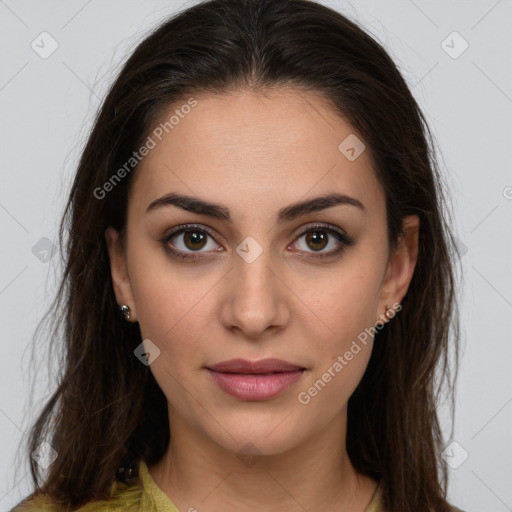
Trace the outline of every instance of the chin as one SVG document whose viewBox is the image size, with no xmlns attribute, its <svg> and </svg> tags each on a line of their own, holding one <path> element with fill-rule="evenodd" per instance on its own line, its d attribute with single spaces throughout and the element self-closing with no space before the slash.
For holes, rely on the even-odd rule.
<svg viewBox="0 0 512 512">
<path fill-rule="evenodd" d="M 291 450 L 307 438 L 306 432 L 302 429 L 298 430 L 296 422 L 288 422 L 285 414 L 278 414 L 259 422 L 254 418 L 241 418 L 229 423 L 234 426 L 231 428 L 221 429 L 216 428 L 214 432 L 209 429 L 204 432 L 210 439 L 224 449 L 233 453 L 240 457 L 249 456 L 266 456 L 279 455 Z M 290 414 L 289 419 L 294 415 Z"/>
</svg>

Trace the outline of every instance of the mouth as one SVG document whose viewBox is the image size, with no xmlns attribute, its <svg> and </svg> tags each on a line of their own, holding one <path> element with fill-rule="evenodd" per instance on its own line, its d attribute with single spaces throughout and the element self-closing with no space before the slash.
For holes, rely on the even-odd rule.
<svg viewBox="0 0 512 512">
<path fill-rule="evenodd" d="M 277 359 L 265 359 L 253 362 L 241 359 L 232 359 L 206 368 L 211 377 L 221 390 L 231 396 L 248 401 L 255 401 L 268 400 L 279 395 L 299 381 L 306 369 L 306 368 Z"/>
</svg>

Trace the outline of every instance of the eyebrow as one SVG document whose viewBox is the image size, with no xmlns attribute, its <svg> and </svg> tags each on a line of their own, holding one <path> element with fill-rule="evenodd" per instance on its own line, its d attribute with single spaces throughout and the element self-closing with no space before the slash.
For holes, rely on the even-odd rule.
<svg viewBox="0 0 512 512">
<path fill-rule="evenodd" d="M 277 216 L 277 223 L 281 223 L 293 220 L 303 215 L 316 212 L 339 205 L 348 205 L 356 207 L 364 213 L 367 213 L 365 206 L 359 200 L 343 194 L 335 193 L 320 196 L 307 200 L 294 203 L 279 210 Z M 172 205 L 193 213 L 201 215 L 205 215 L 226 222 L 232 223 L 232 220 L 229 209 L 221 205 L 205 201 L 198 198 L 176 193 L 168 193 L 152 202 L 146 209 L 146 213 L 153 211 L 166 206 Z"/>
</svg>

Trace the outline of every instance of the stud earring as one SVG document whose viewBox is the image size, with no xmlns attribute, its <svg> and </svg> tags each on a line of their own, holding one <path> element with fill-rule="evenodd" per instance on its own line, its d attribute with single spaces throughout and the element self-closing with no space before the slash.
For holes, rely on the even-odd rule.
<svg viewBox="0 0 512 512">
<path fill-rule="evenodd" d="M 120 311 L 123 316 L 124 316 L 125 320 L 129 320 L 130 318 L 130 310 L 129 306 L 125 305 L 123 305 L 120 307 Z"/>
<path fill-rule="evenodd" d="M 391 319 L 395 316 L 394 310 L 390 308 L 389 309 L 387 305 L 386 308 L 385 314 L 386 318 Z"/>
</svg>

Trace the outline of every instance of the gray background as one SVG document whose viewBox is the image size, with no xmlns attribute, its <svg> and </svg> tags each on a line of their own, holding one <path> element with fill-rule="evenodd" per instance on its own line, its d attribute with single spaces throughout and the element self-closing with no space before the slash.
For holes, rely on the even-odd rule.
<svg viewBox="0 0 512 512">
<path fill-rule="evenodd" d="M 468 512 L 512 510 L 512 445 L 510 438 L 512 415 L 511 333 L 512 305 L 512 179 L 510 151 L 512 128 L 511 38 L 512 4 L 511 0 L 440 1 L 414 0 L 338 2 L 324 3 L 359 21 L 389 50 L 409 83 L 436 136 L 443 168 L 452 196 L 456 235 L 467 250 L 462 259 L 464 286 L 461 292 L 461 321 L 465 347 L 461 363 L 453 440 L 458 442 L 447 450 L 451 468 L 450 499 Z M 31 389 L 30 345 L 36 326 L 53 297 L 59 265 L 58 252 L 49 259 L 51 244 L 56 242 L 57 227 L 78 155 L 98 105 L 124 58 L 154 25 L 169 14 L 191 3 L 164 1 L 33 1 L 0 0 L 0 36 L 2 43 L 0 75 L 1 153 L 0 221 L 2 242 L 0 274 L 0 313 L 2 322 L 0 420 L 0 510 L 7 510 L 31 489 L 27 460 L 15 465 L 15 450 L 23 443 L 32 420 L 53 387 L 52 370 L 44 364 L 45 346 L 37 346 L 38 373 L 35 388 Z M 46 30 L 58 44 L 56 51 L 45 59 L 31 47 L 32 41 L 40 53 L 52 47 Z M 445 432 L 449 433 L 446 406 L 441 410 Z"/>
</svg>

